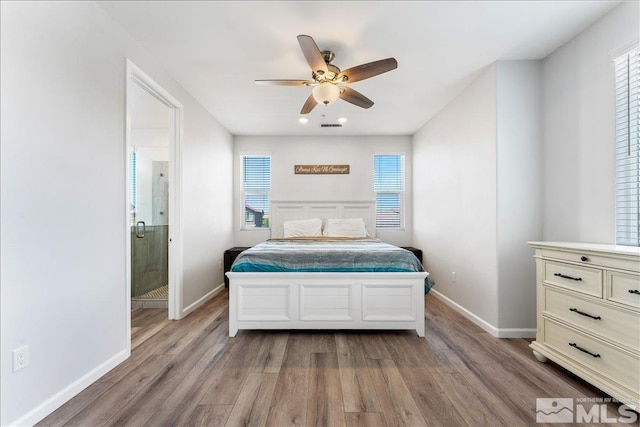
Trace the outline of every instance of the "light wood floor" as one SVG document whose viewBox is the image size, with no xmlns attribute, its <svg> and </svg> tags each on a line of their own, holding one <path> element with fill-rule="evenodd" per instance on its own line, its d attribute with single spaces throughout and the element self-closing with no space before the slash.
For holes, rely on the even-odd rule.
<svg viewBox="0 0 640 427">
<path fill-rule="evenodd" d="M 242 331 L 234 338 L 228 338 L 228 296 L 226 291 L 181 321 L 166 321 L 166 309 L 137 309 L 132 312 L 132 356 L 42 421 L 37 425 L 56 426 L 146 425 L 151 426 L 264 426 L 310 425 L 331 426 L 422 426 L 535 426 L 536 397 L 607 397 L 553 363 L 539 363 L 532 355 L 525 339 L 495 339 L 432 296 L 426 298 L 426 339 L 417 337 L 416 332 L 310 332 Z M 618 416 L 617 405 L 611 404 L 608 413 Z"/>
</svg>

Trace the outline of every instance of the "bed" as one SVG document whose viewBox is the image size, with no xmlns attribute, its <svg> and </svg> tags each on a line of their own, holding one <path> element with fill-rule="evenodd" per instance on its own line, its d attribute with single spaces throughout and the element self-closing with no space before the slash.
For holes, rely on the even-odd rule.
<svg viewBox="0 0 640 427">
<path fill-rule="evenodd" d="M 234 337 L 240 329 L 374 329 L 415 330 L 419 336 L 424 336 L 424 295 L 432 284 L 428 275 L 411 252 L 382 242 L 371 235 L 375 232 L 375 202 L 281 202 L 273 201 L 271 217 L 271 239 L 244 252 L 237 258 L 227 276 L 229 280 L 229 335 Z M 368 235 L 350 236 L 303 236 L 291 235 L 292 224 L 302 223 L 320 220 L 325 231 L 334 223 L 339 224 L 360 219 Z"/>
</svg>

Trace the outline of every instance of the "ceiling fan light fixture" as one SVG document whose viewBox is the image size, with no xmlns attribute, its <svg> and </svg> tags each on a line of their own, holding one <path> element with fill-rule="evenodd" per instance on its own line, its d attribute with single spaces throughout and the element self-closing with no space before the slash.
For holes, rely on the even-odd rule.
<svg viewBox="0 0 640 427">
<path fill-rule="evenodd" d="M 327 105 L 335 101 L 339 98 L 340 92 L 340 88 L 336 85 L 332 83 L 328 82 L 322 82 L 322 83 L 314 87 L 312 93 L 315 100 L 319 103 Z"/>
<path fill-rule="evenodd" d="M 320 51 L 312 37 L 307 35 L 298 35 L 297 39 L 303 54 L 311 70 L 311 80 L 278 79 L 274 80 L 256 80 L 255 84 L 281 86 L 313 86 L 312 92 L 308 97 L 299 113 L 303 115 L 309 114 L 319 103 L 327 105 L 339 99 L 361 108 L 368 109 L 375 103 L 362 94 L 342 83 L 347 82 L 351 83 L 364 80 L 392 70 L 397 68 L 398 64 L 395 58 L 388 58 L 367 63 L 352 67 L 344 71 L 332 64 L 335 54 L 331 51 Z"/>
</svg>

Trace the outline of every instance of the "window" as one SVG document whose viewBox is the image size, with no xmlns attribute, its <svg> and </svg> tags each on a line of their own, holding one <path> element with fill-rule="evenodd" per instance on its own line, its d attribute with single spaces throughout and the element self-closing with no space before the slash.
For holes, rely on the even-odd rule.
<svg viewBox="0 0 640 427">
<path fill-rule="evenodd" d="M 374 189 L 376 196 L 376 228 L 391 229 L 402 229 L 404 220 L 404 155 L 393 154 L 391 155 L 374 155 Z"/>
<path fill-rule="evenodd" d="M 241 158 L 242 171 L 241 172 L 241 193 L 242 207 L 241 228 L 246 229 L 269 229 L 270 205 L 271 173 L 271 160 L 270 156 L 261 156 L 243 155 Z"/>
<path fill-rule="evenodd" d="M 640 139 L 639 135 L 640 127 L 640 49 L 637 48 L 619 57 L 615 61 L 616 89 L 616 119 L 615 123 L 616 131 L 616 243 L 621 245 L 640 246 Z"/>
</svg>

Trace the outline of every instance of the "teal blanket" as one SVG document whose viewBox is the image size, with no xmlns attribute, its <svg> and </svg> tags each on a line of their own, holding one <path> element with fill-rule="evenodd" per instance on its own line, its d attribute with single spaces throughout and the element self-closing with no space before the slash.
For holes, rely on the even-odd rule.
<svg viewBox="0 0 640 427">
<path fill-rule="evenodd" d="M 383 242 L 377 239 L 337 240 L 316 240 L 278 239 L 264 242 L 253 247 L 241 253 L 236 259 L 231 269 L 232 272 L 423 272 L 424 268 L 412 252 Z M 428 275 L 425 281 L 425 294 L 434 284 L 432 278 Z"/>
</svg>

